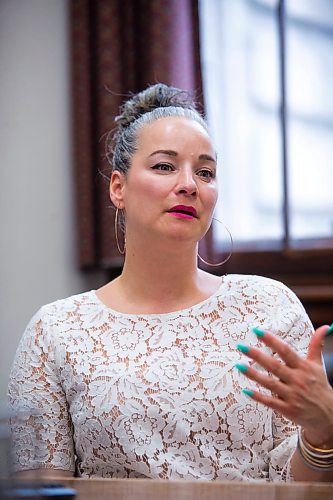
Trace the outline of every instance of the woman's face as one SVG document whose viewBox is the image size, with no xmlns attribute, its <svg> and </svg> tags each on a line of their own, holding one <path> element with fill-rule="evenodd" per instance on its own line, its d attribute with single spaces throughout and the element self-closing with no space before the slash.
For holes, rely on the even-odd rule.
<svg viewBox="0 0 333 500">
<path fill-rule="evenodd" d="M 134 232 L 144 238 L 156 235 L 160 238 L 171 237 L 183 240 L 199 241 L 209 228 L 217 198 L 216 163 L 216 155 L 209 136 L 203 127 L 195 121 L 179 117 L 166 117 L 144 126 L 138 133 L 137 149 L 132 159 L 132 163 L 126 178 L 121 176 L 121 186 L 118 191 L 121 192 L 121 206 L 125 209 L 126 229 L 127 238 Z"/>
</svg>

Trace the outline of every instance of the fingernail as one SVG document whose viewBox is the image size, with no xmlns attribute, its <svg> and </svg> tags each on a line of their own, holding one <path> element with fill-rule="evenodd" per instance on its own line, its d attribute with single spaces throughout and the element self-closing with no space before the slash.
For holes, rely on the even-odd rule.
<svg viewBox="0 0 333 500">
<path fill-rule="evenodd" d="M 327 331 L 325 335 L 326 336 L 330 335 L 333 331 L 333 322 Z"/>
<path fill-rule="evenodd" d="M 253 333 L 254 333 L 259 337 L 264 337 L 265 333 L 262 329 L 255 327 L 253 328 L 252 329 Z"/>
<path fill-rule="evenodd" d="M 237 344 L 237 349 L 244 353 L 248 353 L 250 349 L 251 348 L 246 345 L 242 344 Z"/>
<path fill-rule="evenodd" d="M 250 397 L 253 397 L 254 396 L 254 392 L 250 390 L 246 389 L 243 389 L 242 392 L 246 395 Z"/>
<path fill-rule="evenodd" d="M 238 369 L 240 371 L 244 373 L 246 373 L 248 371 L 248 367 L 246 365 L 237 363 L 233 366 Z"/>
</svg>

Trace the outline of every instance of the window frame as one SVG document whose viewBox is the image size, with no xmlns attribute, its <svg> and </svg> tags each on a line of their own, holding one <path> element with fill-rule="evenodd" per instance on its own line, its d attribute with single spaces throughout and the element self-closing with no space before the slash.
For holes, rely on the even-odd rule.
<svg viewBox="0 0 333 500">
<path fill-rule="evenodd" d="M 217 275 L 228 274 L 253 274 L 264 275 L 281 281 L 295 291 L 307 310 L 315 326 L 326 323 L 331 324 L 333 320 L 333 237 L 325 238 L 294 240 L 290 238 L 290 224 L 288 170 L 288 123 L 286 85 L 286 50 L 285 46 L 286 34 L 286 11 L 285 0 L 277 0 L 277 11 L 279 46 L 279 66 L 281 99 L 280 118 L 282 154 L 283 188 L 283 222 L 284 236 L 282 240 L 266 241 L 268 240 L 248 241 L 234 244 L 234 249 L 231 259 L 221 267 L 211 267 L 203 265 L 202 267 Z M 210 231 L 205 245 L 207 252 L 206 260 L 213 263 L 223 261 L 228 251 L 214 237 Z"/>
</svg>

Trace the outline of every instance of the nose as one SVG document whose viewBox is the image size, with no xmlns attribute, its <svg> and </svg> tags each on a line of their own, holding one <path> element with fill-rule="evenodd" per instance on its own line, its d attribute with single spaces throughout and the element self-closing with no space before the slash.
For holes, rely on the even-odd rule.
<svg viewBox="0 0 333 500">
<path fill-rule="evenodd" d="M 186 196 L 195 197 L 197 194 L 197 185 L 194 178 L 194 174 L 192 170 L 192 168 L 183 168 L 179 174 L 178 183 L 176 189 L 176 190 L 178 194 L 182 194 Z"/>
</svg>

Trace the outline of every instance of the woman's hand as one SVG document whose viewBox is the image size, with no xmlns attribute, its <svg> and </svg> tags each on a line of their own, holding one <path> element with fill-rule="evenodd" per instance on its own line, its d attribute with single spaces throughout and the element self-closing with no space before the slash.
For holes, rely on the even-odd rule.
<svg viewBox="0 0 333 500">
<path fill-rule="evenodd" d="M 260 373 L 252 367 L 239 364 L 235 366 L 242 371 L 247 377 L 263 387 L 271 391 L 272 395 L 265 395 L 258 391 L 246 390 L 245 393 L 255 400 L 275 410 L 298 425 L 303 427 L 306 439 L 315 446 L 333 448 L 333 390 L 328 381 L 323 364 L 322 356 L 323 340 L 331 328 L 327 326 L 322 326 L 315 331 L 310 342 L 306 359 L 300 357 L 292 347 L 268 331 L 254 328 L 254 332 L 261 341 L 275 353 L 278 357 L 264 353 L 260 349 L 239 344 L 238 349 L 265 369 L 269 374 Z"/>
</svg>

